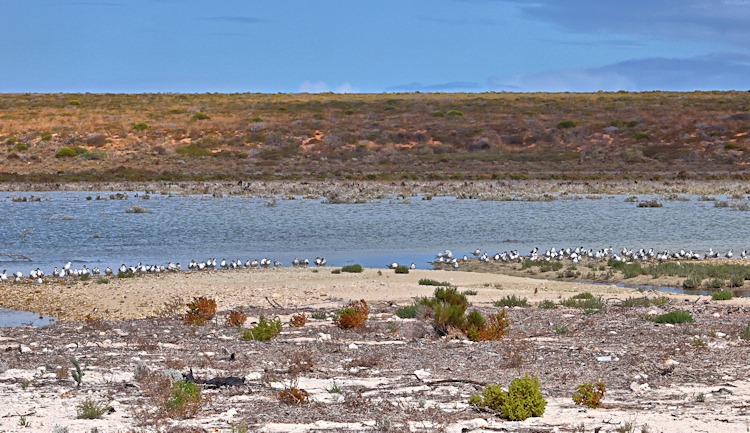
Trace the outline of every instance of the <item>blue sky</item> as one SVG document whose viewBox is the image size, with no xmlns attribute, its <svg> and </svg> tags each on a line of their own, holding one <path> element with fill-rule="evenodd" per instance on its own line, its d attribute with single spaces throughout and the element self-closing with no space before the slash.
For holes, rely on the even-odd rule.
<svg viewBox="0 0 750 433">
<path fill-rule="evenodd" d="M 0 92 L 360 92 L 557 91 L 750 90 L 750 0 L 635 0 L 625 1 L 583 0 L 232 0 L 94 0 L 88 1 L 0 0 Z"/>
</svg>

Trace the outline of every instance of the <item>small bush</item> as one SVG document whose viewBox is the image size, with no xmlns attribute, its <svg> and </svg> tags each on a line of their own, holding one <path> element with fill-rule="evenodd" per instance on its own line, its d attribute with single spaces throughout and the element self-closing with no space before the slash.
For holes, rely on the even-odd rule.
<svg viewBox="0 0 750 433">
<path fill-rule="evenodd" d="M 558 129 L 566 129 L 573 128 L 577 126 L 580 123 L 574 120 L 562 120 L 556 125 Z"/>
<path fill-rule="evenodd" d="M 489 315 L 486 319 L 482 317 L 481 326 L 475 327 L 471 324 L 472 320 L 471 315 L 467 316 L 467 323 L 471 323 L 467 329 L 466 333 L 470 340 L 475 341 L 492 341 L 501 339 L 510 331 L 510 324 L 505 311 L 501 311 L 501 312 Z"/>
<path fill-rule="evenodd" d="M 361 265 L 357 264 L 352 264 L 354 265 L 349 265 L 341 267 L 341 272 L 352 273 L 362 273 L 363 269 Z"/>
<path fill-rule="evenodd" d="M 184 318 L 185 323 L 196 325 L 203 325 L 209 321 L 212 320 L 216 313 L 217 309 L 217 305 L 215 300 L 204 297 L 196 297 L 188 305 L 188 311 Z"/>
<path fill-rule="evenodd" d="M 82 103 L 78 100 L 74 100 L 76 99 L 68 101 L 68 105 L 73 106 L 80 106 L 81 104 Z"/>
<path fill-rule="evenodd" d="M 17 144 L 16 142 L 16 150 L 21 152 L 24 151 L 28 150 L 28 146 L 27 144 L 22 142 L 18 142 Z"/>
<path fill-rule="evenodd" d="M 196 121 L 203 120 L 208 120 L 212 118 L 207 114 L 203 112 L 197 112 L 199 113 L 195 113 L 192 117 L 192 120 Z"/>
<path fill-rule="evenodd" d="M 280 401 L 289 404 L 303 404 L 309 402 L 309 394 L 306 390 L 302 389 L 292 386 L 279 392 L 278 397 Z"/>
<path fill-rule="evenodd" d="M 746 340 L 750 340 L 750 322 L 749 322 L 744 329 L 740 332 L 739 337 L 742 339 Z"/>
<path fill-rule="evenodd" d="M 181 380 L 173 382 L 171 392 L 164 405 L 167 415 L 172 418 L 190 418 L 194 416 L 200 408 L 203 402 L 202 389 L 199 385 L 193 382 Z"/>
<path fill-rule="evenodd" d="M 277 317 L 273 319 L 269 320 L 262 314 L 259 318 L 258 323 L 253 327 L 244 331 L 241 337 L 245 340 L 267 341 L 279 335 L 282 329 L 282 325 L 281 320 Z"/>
<path fill-rule="evenodd" d="M 713 292 L 711 295 L 712 299 L 718 301 L 729 300 L 733 298 L 733 292 L 730 290 L 720 290 L 722 291 Z"/>
<path fill-rule="evenodd" d="M 606 391 L 605 384 L 601 381 L 594 384 L 586 382 L 578 385 L 575 392 L 573 393 L 572 398 L 575 403 L 579 405 L 584 405 L 590 408 L 595 409 L 601 406 L 601 403 Z"/>
<path fill-rule="evenodd" d="M 693 317 L 689 312 L 681 310 L 677 310 L 661 315 L 649 319 L 649 320 L 656 323 L 667 323 L 672 324 L 689 323 L 693 323 Z"/>
<path fill-rule="evenodd" d="M 86 150 L 80 147 L 63 147 L 56 151 L 55 156 L 58 158 L 76 157 L 77 156 L 86 153 Z"/>
<path fill-rule="evenodd" d="M 226 319 L 226 325 L 230 327 L 234 327 L 235 328 L 243 326 L 247 319 L 247 317 L 242 311 L 236 310 L 232 310 L 229 314 Z"/>
<path fill-rule="evenodd" d="M 41 135 L 41 140 L 44 141 L 48 141 L 52 140 L 53 136 L 51 133 L 45 133 Z"/>
<path fill-rule="evenodd" d="M 440 281 L 432 279 L 426 278 L 421 278 L 418 282 L 419 285 L 436 286 L 451 286 L 450 282 L 444 281 Z"/>
<path fill-rule="evenodd" d="M 594 297 L 594 295 L 589 292 L 582 292 L 568 299 L 563 300 L 559 303 L 566 307 L 579 308 L 583 309 L 586 314 L 601 312 L 604 308 L 604 302 L 602 296 Z"/>
<path fill-rule="evenodd" d="M 331 272 L 331 273 L 336 275 L 341 274 L 342 270 L 343 269 L 333 269 Z"/>
<path fill-rule="evenodd" d="M 531 417 L 538 417 L 543 415 L 547 403 L 541 392 L 539 381 L 537 377 L 530 377 L 527 373 L 525 377 L 513 379 L 506 393 L 498 384 L 492 384 L 485 387 L 481 394 L 475 394 L 470 397 L 469 404 L 491 410 L 497 413 L 504 419 L 512 421 L 521 421 Z"/>
<path fill-rule="evenodd" d="M 325 320 L 327 317 L 327 313 L 324 311 L 316 311 L 311 314 L 311 316 L 312 318 L 318 320 Z"/>
<path fill-rule="evenodd" d="M 474 296 L 478 295 L 478 291 L 473 289 L 468 289 L 461 292 L 463 294 L 466 296 Z"/>
<path fill-rule="evenodd" d="M 653 305 L 658 306 L 663 305 L 667 303 L 667 298 L 663 296 L 651 299 L 647 297 L 629 297 L 625 299 L 620 302 L 619 306 L 626 308 L 643 307 L 648 307 Z"/>
<path fill-rule="evenodd" d="M 213 155 L 212 151 L 206 148 L 200 147 L 194 143 L 189 144 L 189 145 L 176 148 L 175 152 L 180 155 L 183 155 L 191 157 L 204 157 Z"/>
<path fill-rule="evenodd" d="M 144 131 L 148 129 L 150 127 L 144 122 L 138 122 L 132 124 L 133 130 L 138 131 Z"/>
<path fill-rule="evenodd" d="M 397 317 L 404 319 L 409 318 L 413 318 L 417 317 L 419 307 L 416 305 L 405 306 L 397 309 L 395 313 Z"/>
<path fill-rule="evenodd" d="M 557 303 L 552 300 L 546 299 L 544 300 L 543 300 L 538 303 L 538 307 L 542 309 L 555 309 L 558 307 Z"/>
<path fill-rule="evenodd" d="M 369 308 L 367 304 L 364 300 L 350 302 L 346 307 L 337 312 L 335 322 L 338 327 L 342 329 L 347 329 L 356 328 L 364 325 L 368 318 L 369 314 Z"/>
<path fill-rule="evenodd" d="M 291 316 L 290 321 L 290 325 L 293 327 L 298 328 L 302 327 L 306 324 L 307 320 L 307 315 L 304 313 L 299 313 Z"/>
<path fill-rule="evenodd" d="M 712 278 L 707 281 L 704 284 L 705 287 L 711 289 L 718 289 L 724 286 L 724 283 L 722 279 L 718 278 Z"/>
<path fill-rule="evenodd" d="M 405 265 L 398 265 L 395 269 L 395 273 L 398 274 L 408 274 L 409 272 L 409 267 Z"/>
<path fill-rule="evenodd" d="M 496 307 L 527 307 L 528 305 L 527 298 L 521 298 L 514 295 L 508 295 L 492 304 Z"/>
<path fill-rule="evenodd" d="M 458 110 L 452 109 L 454 110 L 448 110 L 450 111 L 446 112 L 446 115 L 452 117 L 459 117 L 464 116 L 464 113 Z"/>
<path fill-rule="evenodd" d="M 77 412 L 76 419 L 99 419 L 108 412 L 110 408 L 104 404 L 100 402 L 96 401 L 91 398 L 87 398 L 87 399 L 80 403 L 76 406 Z"/>
<path fill-rule="evenodd" d="M 702 279 L 698 277 L 693 276 L 685 279 L 682 284 L 683 288 L 688 289 L 694 289 L 699 288 L 702 282 Z"/>
</svg>

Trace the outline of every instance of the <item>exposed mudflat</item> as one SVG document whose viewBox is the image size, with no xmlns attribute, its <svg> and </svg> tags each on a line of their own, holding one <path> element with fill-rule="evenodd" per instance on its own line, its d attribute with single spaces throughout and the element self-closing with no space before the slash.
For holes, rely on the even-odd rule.
<svg viewBox="0 0 750 433">
<path fill-rule="evenodd" d="M 738 336 L 747 326 L 750 310 L 747 300 L 713 301 L 706 297 L 669 296 L 665 305 L 627 308 L 619 304 L 627 296 L 656 296 L 618 287 L 532 279 L 496 274 L 438 271 L 413 271 L 407 275 L 369 269 L 361 274 L 332 274 L 326 268 L 270 270 L 188 273 L 73 283 L 27 286 L 26 298 L 19 285 L 1 284 L 3 305 L 14 308 L 48 305 L 46 312 L 66 312 L 60 316 L 71 319 L 92 315 L 86 320 L 67 320 L 48 327 L 0 328 L 0 431 L 51 431 L 55 426 L 68 427 L 70 433 L 97 430 L 103 432 L 171 430 L 176 431 L 298 431 L 562 431 L 622 431 L 628 425 L 649 432 L 697 431 L 728 432 L 744 431 L 748 425 L 750 343 Z M 491 303 L 511 293 L 528 299 L 530 307 L 507 308 L 512 330 L 500 341 L 473 343 L 457 336 L 439 337 L 427 319 L 399 319 L 394 312 L 417 296 L 429 296 L 435 287 L 417 285 L 419 278 L 432 278 L 478 292 L 468 299 L 485 314 L 498 310 Z M 507 423 L 494 414 L 479 412 L 467 405 L 468 397 L 487 383 L 507 384 L 525 373 L 538 376 L 548 405 L 542 417 Z M 205 403 L 189 419 L 172 419 L 156 412 L 158 382 L 142 379 L 146 373 L 178 375 L 192 371 L 198 382 L 218 378 L 239 378 L 240 383 L 213 389 L 204 383 Z M 241 309 L 249 318 L 246 328 L 262 314 L 281 318 L 283 333 L 269 342 L 244 341 L 239 330 L 224 323 L 229 309 Z M 342 331 L 332 321 L 333 313 L 349 300 L 367 299 L 372 313 L 364 328 Z M 216 299 L 220 313 L 206 326 L 187 325 L 181 319 L 185 306 L 174 299 L 186 301 L 197 295 Z M 606 309 L 593 315 L 576 308 L 541 309 L 535 304 L 544 299 L 558 302 L 584 290 L 604 297 Z M 594 410 L 575 406 L 570 397 L 577 384 L 602 380 L 608 388 L 601 408 Z M 694 323 L 674 325 L 655 324 L 643 318 L 679 309 L 693 313 Z M 77 406 L 88 398 L 114 409 L 98 420 L 76 419 Z M 293 386 L 309 392 L 308 403 L 291 404 L 280 401 L 279 392 Z M 75 358 L 85 370 L 79 389 L 70 377 Z M 304 312 L 309 319 L 303 328 L 289 326 L 290 316 Z"/>
</svg>

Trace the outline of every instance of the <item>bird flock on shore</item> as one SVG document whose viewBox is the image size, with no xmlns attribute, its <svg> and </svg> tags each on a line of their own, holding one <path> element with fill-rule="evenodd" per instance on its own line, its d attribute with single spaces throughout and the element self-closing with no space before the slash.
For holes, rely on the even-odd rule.
<svg viewBox="0 0 750 433">
<path fill-rule="evenodd" d="M 653 248 L 623 249 L 617 252 L 611 247 L 595 249 L 581 247 L 571 248 L 553 248 L 540 252 L 539 248 L 534 248 L 526 255 L 522 255 L 516 250 L 498 252 L 491 255 L 479 249 L 462 256 L 454 255 L 452 251 L 447 249 L 439 253 L 430 263 L 436 267 L 448 265 L 458 270 L 460 263 L 472 260 L 483 262 L 566 261 L 575 264 L 584 259 L 602 261 L 612 260 L 622 262 L 660 262 L 676 260 L 748 259 L 748 251 L 744 248 L 736 257 L 732 248 L 722 253 L 711 248 L 702 254 L 691 250 L 672 251 L 668 249 L 656 252 Z M 119 275 L 126 276 L 141 274 L 153 274 L 184 271 L 181 263 L 169 261 L 164 265 L 146 265 L 141 263 L 129 266 L 123 264 L 114 271 L 110 266 L 102 270 L 96 267 L 90 269 L 85 265 L 79 269 L 72 267 L 72 263 L 68 262 L 59 268 L 55 266 L 49 277 L 39 267 L 25 275 L 19 271 L 10 274 L 4 269 L 0 275 L 0 282 L 17 282 L 32 281 L 41 284 L 49 279 L 78 278 Z M 199 271 L 241 269 L 273 269 L 282 267 L 280 260 L 272 260 L 267 258 L 247 260 L 229 260 L 212 258 L 204 261 L 191 260 L 187 266 L 187 271 Z M 290 263 L 293 267 L 305 268 L 312 264 L 317 267 L 323 267 L 328 265 L 326 257 L 317 257 L 313 260 L 296 258 Z M 395 262 L 385 266 L 389 269 L 395 269 L 400 265 Z M 416 269 L 416 264 L 412 262 L 409 268 Z"/>
<path fill-rule="evenodd" d="M 155 274 L 169 272 L 178 272 L 184 269 L 179 262 L 169 262 L 165 265 L 155 264 L 148 265 L 140 263 L 129 266 L 123 263 L 120 267 L 115 270 L 108 266 L 102 270 L 98 267 L 90 268 L 84 264 L 81 269 L 73 268 L 72 263 L 69 261 L 59 268 L 55 267 L 49 275 L 53 279 L 76 278 L 85 278 L 101 276 L 111 276 L 116 274 L 120 276 L 132 276 L 140 274 Z M 214 258 L 199 262 L 191 259 L 186 270 L 193 271 L 225 270 L 234 269 L 258 269 L 279 268 L 283 264 L 278 260 L 271 260 L 267 258 L 247 260 L 224 260 L 218 261 Z M 26 281 L 32 281 L 40 284 L 48 280 L 48 276 L 41 268 L 36 268 L 26 275 L 19 271 L 8 274 L 7 270 L 3 270 L 0 274 L 0 282 L 11 282 L 20 283 Z M 294 267 L 305 268 L 312 264 L 319 268 L 327 265 L 327 259 L 323 257 L 316 257 L 312 262 L 306 258 L 301 259 L 296 258 L 290 263 Z"/>
</svg>

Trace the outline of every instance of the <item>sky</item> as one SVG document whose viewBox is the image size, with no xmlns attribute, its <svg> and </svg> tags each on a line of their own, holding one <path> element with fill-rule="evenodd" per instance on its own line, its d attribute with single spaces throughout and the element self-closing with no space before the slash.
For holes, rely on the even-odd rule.
<svg viewBox="0 0 750 433">
<path fill-rule="evenodd" d="M 484 92 L 544 92 L 744 90 L 750 89 L 750 0 L 378 0 L 93 0 L 89 1 L 0 0 L 0 92 L 183 93 L 221 92 L 283 93 Z"/>
</svg>

